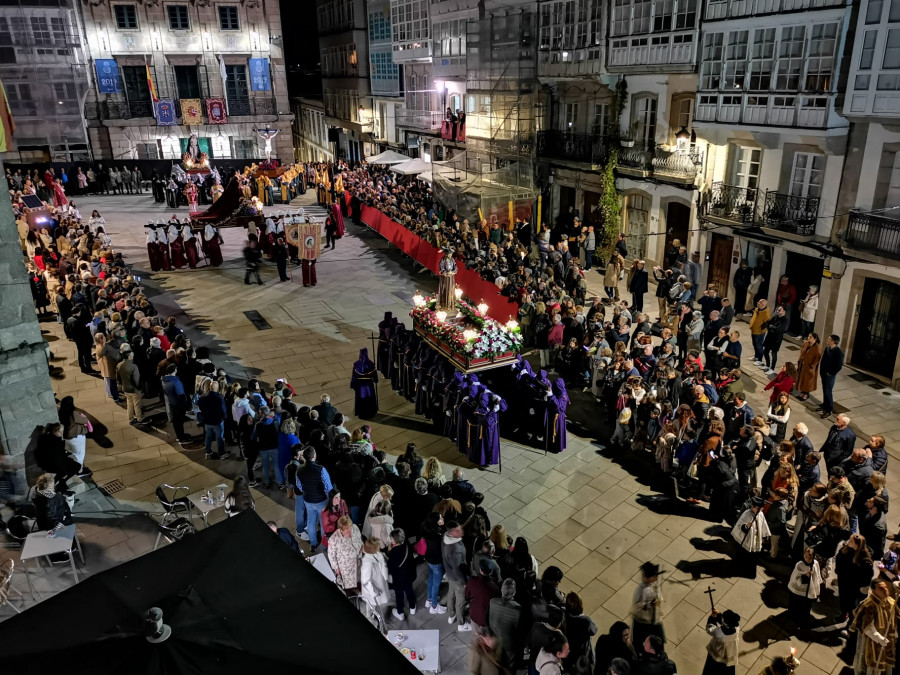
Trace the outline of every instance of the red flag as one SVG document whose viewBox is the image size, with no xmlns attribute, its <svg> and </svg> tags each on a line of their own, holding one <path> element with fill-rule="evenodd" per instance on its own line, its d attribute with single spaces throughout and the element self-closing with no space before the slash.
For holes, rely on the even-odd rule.
<svg viewBox="0 0 900 675">
<path fill-rule="evenodd" d="M 151 97 L 153 103 L 158 103 L 159 100 L 150 69 L 149 64 L 145 64 L 146 70 L 146 75 L 148 87 Z"/>
</svg>

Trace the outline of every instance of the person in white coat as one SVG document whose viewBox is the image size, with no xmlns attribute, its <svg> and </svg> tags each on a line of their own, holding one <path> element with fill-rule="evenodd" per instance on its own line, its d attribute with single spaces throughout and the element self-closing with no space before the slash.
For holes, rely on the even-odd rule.
<svg viewBox="0 0 900 675">
<path fill-rule="evenodd" d="M 376 504 L 375 509 L 367 515 L 366 523 L 371 534 L 367 539 L 374 539 L 381 542 L 382 546 L 386 548 L 390 545 L 390 534 L 394 527 L 394 520 L 391 509 L 391 501 L 383 500 Z"/>
<path fill-rule="evenodd" d="M 815 553 L 813 547 L 806 547 L 802 558 L 795 566 L 788 582 L 788 589 L 791 593 L 789 601 L 789 614 L 796 624 L 801 627 L 807 627 L 811 619 L 811 610 L 813 603 L 819 596 L 822 583 L 822 578 L 818 562 L 815 558 Z"/>
<path fill-rule="evenodd" d="M 743 568 L 746 575 L 750 578 L 756 578 L 756 556 L 763 549 L 764 543 L 771 535 L 765 516 L 762 511 L 765 501 L 761 497 L 755 496 L 750 499 L 750 507 L 742 513 L 732 531 L 732 537 L 738 545 L 737 551 L 740 559 L 735 561 Z"/>
<path fill-rule="evenodd" d="M 808 335 L 814 331 L 814 327 L 819 301 L 819 289 L 817 285 L 811 285 L 805 298 L 801 300 L 800 309 L 801 307 L 801 338 L 805 339 Z"/>
<path fill-rule="evenodd" d="M 362 530 L 363 535 L 366 539 L 373 537 L 371 526 L 369 521 L 377 506 L 380 502 L 385 501 L 390 502 L 394 493 L 392 488 L 388 485 L 384 484 L 379 489 L 371 498 L 365 513 Z M 387 542 L 385 546 L 390 545 Z"/>
<path fill-rule="evenodd" d="M 381 551 L 382 545 L 380 541 L 375 539 L 367 539 L 363 544 L 363 552 L 361 562 L 361 594 L 363 599 L 372 612 L 383 619 L 383 614 L 380 608 L 390 601 L 388 581 L 388 571 L 385 558 Z"/>
</svg>

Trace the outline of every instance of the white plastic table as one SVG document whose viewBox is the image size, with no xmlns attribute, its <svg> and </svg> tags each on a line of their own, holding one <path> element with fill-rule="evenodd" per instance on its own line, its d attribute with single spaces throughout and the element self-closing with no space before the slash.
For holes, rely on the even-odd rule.
<svg viewBox="0 0 900 675">
<path fill-rule="evenodd" d="M 62 528 L 51 538 L 47 531 L 32 532 L 26 537 L 20 557 L 33 601 L 35 598 L 35 592 L 30 578 L 28 560 L 59 553 L 64 553 L 68 555 L 75 582 L 79 582 L 73 554 L 73 550 L 77 539 L 76 526 L 73 524 Z M 84 557 L 79 543 L 78 550 L 83 565 Z"/>
<path fill-rule="evenodd" d="M 389 630 L 387 636 L 388 640 L 394 645 L 397 633 L 401 633 L 407 637 L 398 647 L 398 651 L 402 648 L 406 648 L 416 652 L 417 656 L 415 661 L 410 660 L 419 671 L 440 672 L 439 657 L 440 635 L 439 630 Z M 425 659 L 420 661 L 419 656 L 423 648 L 425 652 Z"/>
<path fill-rule="evenodd" d="M 219 489 L 224 488 L 226 495 L 229 489 L 228 485 L 223 483 L 210 488 L 201 490 L 189 495 L 189 500 L 200 513 L 204 521 L 204 526 L 208 528 L 208 514 L 213 511 L 219 508 L 224 508 L 224 500 L 218 502 Z M 213 501 L 209 502 L 202 499 L 206 495 L 208 490 L 212 492 Z"/>
</svg>

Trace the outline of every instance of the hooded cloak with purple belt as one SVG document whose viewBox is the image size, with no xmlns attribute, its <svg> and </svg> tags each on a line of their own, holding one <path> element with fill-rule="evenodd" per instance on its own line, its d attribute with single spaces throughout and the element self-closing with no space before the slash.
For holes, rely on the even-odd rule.
<svg viewBox="0 0 900 675">
<path fill-rule="evenodd" d="M 502 398 L 489 392 L 481 394 L 480 404 L 475 414 L 479 424 L 478 442 L 470 448 L 469 459 L 474 463 L 480 466 L 485 466 L 499 464 L 500 457 L 499 413 L 507 411 L 507 404 Z"/>
<path fill-rule="evenodd" d="M 569 400 L 564 381 L 560 378 L 552 384 L 553 394 L 547 398 L 547 431 L 545 435 L 545 448 L 548 452 L 557 453 L 563 452 L 566 447 L 566 411 Z"/>
<path fill-rule="evenodd" d="M 378 413 L 377 387 L 378 375 L 375 365 L 368 356 L 368 349 L 362 348 L 359 354 L 359 358 L 353 365 L 350 384 L 355 393 L 355 415 L 361 419 L 370 419 Z"/>
</svg>

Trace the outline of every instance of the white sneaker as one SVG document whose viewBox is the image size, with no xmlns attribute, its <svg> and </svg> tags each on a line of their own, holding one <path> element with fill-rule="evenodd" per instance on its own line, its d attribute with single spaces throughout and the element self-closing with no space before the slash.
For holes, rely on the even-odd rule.
<svg viewBox="0 0 900 675">
<path fill-rule="evenodd" d="M 444 614 L 448 611 L 446 606 L 437 605 L 429 608 L 429 612 L 432 614 Z"/>
<path fill-rule="evenodd" d="M 453 624 L 456 620 L 456 616 L 454 615 L 452 615 L 448 617 L 448 624 Z"/>
<path fill-rule="evenodd" d="M 309 542 L 309 537 L 308 533 L 304 530 L 299 533 L 300 538 L 305 541 Z"/>
<path fill-rule="evenodd" d="M 410 615 L 415 615 L 416 611 L 416 608 L 412 607 L 410 607 L 409 610 Z"/>
<path fill-rule="evenodd" d="M 430 600 L 426 600 L 425 604 L 425 608 L 427 609 L 431 609 L 432 606 Z"/>
<path fill-rule="evenodd" d="M 755 359 L 753 360 L 753 364 L 759 366 L 763 365 L 763 362 L 759 360 Z"/>
<path fill-rule="evenodd" d="M 472 630 L 471 625 L 468 623 L 463 623 L 465 624 L 460 624 L 457 628 L 458 633 L 459 632 L 467 632 Z"/>
<path fill-rule="evenodd" d="M 401 621 L 405 621 L 405 617 L 404 614 L 398 612 L 396 608 L 395 608 L 391 610 L 394 617 Z"/>
<path fill-rule="evenodd" d="M 773 369 L 769 368 L 765 370 L 765 374 L 768 375 L 774 375 L 775 373 L 775 371 Z"/>
</svg>

